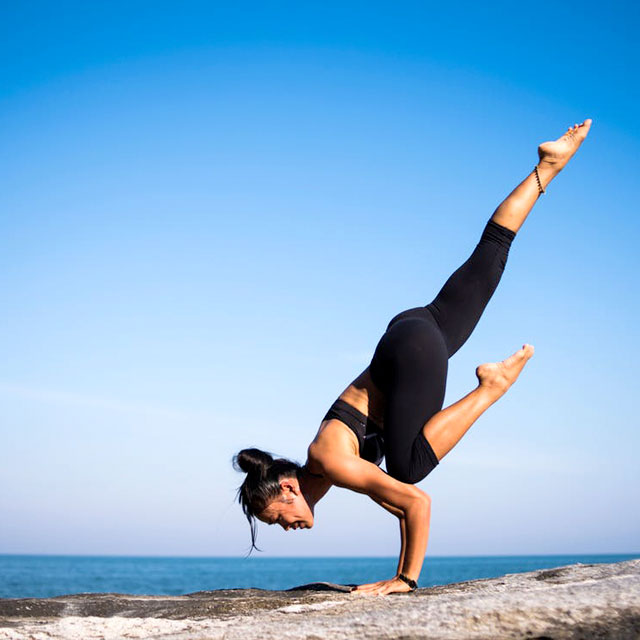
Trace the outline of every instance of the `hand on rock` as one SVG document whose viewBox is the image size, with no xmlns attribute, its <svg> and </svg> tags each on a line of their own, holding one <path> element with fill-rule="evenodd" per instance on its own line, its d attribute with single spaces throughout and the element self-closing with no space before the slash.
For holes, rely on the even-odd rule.
<svg viewBox="0 0 640 640">
<path fill-rule="evenodd" d="M 397 577 L 392 578 L 392 579 L 379 581 L 374 583 L 360 585 L 354 588 L 351 593 L 366 595 L 384 595 L 397 592 L 408 592 L 412 590 L 410 586 L 405 582 Z"/>
</svg>

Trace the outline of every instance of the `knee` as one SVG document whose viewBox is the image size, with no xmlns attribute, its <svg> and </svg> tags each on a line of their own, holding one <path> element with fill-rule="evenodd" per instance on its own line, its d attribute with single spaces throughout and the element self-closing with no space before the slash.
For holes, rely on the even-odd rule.
<svg viewBox="0 0 640 640">
<path fill-rule="evenodd" d="M 410 451 L 402 455 L 397 454 L 395 455 L 387 449 L 386 462 L 386 466 L 388 474 L 400 481 L 407 484 L 416 484 L 422 480 L 437 466 L 439 462 L 435 454 L 424 437 L 417 437 Z"/>
</svg>

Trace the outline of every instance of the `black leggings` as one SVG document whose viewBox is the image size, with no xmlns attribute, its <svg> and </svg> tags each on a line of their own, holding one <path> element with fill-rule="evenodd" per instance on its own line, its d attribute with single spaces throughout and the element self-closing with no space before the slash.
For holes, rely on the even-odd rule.
<svg viewBox="0 0 640 640">
<path fill-rule="evenodd" d="M 503 273 L 511 243 L 516 233 L 489 219 L 478 244 L 469 258 L 447 281 L 434 300 L 428 305 L 403 311 L 392 319 L 378 344 L 370 365 L 370 374 L 374 384 L 385 394 L 384 430 L 385 452 L 387 472 L 398 480 L 413 484 L 423 479 L 438 463 L 437 457 L 422 432 L 425 423 L 442 408 L 445 392 L 448 360 L 465 342 L 477 324 Z"/>
</svg>

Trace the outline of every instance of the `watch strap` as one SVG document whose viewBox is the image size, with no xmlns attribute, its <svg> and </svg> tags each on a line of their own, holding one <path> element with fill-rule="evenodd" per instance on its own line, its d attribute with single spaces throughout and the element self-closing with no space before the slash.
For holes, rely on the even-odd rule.
<svg viewBox="0 0 640 640">
<path fill-rule="evenodd" d="M 418 585 L 416 581 L 411 579 L 405 575 L 401 573 L 397 575 L 397 577 L 404 582 L 410 586 L 412 591 L 417 589 Z"/>
</svg>

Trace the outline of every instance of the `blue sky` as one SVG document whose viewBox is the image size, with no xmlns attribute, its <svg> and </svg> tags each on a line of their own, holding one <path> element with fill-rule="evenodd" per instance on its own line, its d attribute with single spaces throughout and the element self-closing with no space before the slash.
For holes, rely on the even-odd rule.
<svg viewBox="0 0 640 640">
<path fill-rule="evenodd" d="M 302 461 L 327 407 L 367 364 L 387 321 L 401 309 L 428 303 L 473 248 L 487 218 L 537 162 L 536 146 L 590 116 L 594 122 L 587 142 L 538 203 L 513 244 L 504 278 L 472 337 L 450 362 L 446 406 L 473 389 L 477 364 L 504 358 L 526 341 L 535 345 L 537 353 L 508 395 L 488 411 L 421 486 L 434 500 L 428 555 L 638 552 L 640 535 L 637 404 L 639 229 L 638 10 L 636 3 L 457 3 L 293 3 L 29 2 L 0 8 L 0 291 L 2 310 L 0 340 L 0 552 L 192 555 L 241 555 L 248 549 L 249 531 L 234 495 L 242 477 L 229 465 L 232 454 L 254 445 Z M 396 521 L 366 497 L 334 488 L 317 507 L 315 529 L 296 533 L 262 526 L 258 540 L 266 555 L 395 555 L 399 544 Z"/>
</svg>

